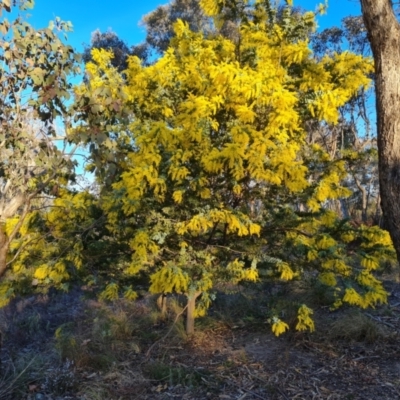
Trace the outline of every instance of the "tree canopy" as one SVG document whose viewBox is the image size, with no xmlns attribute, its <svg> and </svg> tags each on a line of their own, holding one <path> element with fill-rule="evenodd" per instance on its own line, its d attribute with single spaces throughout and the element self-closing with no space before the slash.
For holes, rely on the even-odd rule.
<svg viewBox="0 0 400 400">
<path fill-rule="evenodd" d="M 53 187 L 61 182 L 66 183 L 73 175 L 73 162 L 65 147 L 57 147 L 56 142 L 61 139 L 55 122 L 59 117 L 68 129 L 70 121 L 66 102 L 70 99 L 72 86 L 67 77 L 79 72 L 78 62 L 81 58 L 59 38 L 59 33 L 70 30 L 71 25 L 58 18 L 45 29 L 36 30 L 25 21 L 21 15 L 10 21 L 4 18 L 0 24 L 0 104 L 0 148 L 1 152 L 0 169 L 0 276 L 4 281 L 4 275 L 9 268 L 11 276 L 18 273 L 18 268 L 13 270 L 14 254 L 9 255 L 17 239 L 27 234 L 23 224 L 27 224 L 33 211 L 47 204 L 42 198 L 50 194 Z M 34 4 L 30 1 L 17 2 L 22 13 Z M 3 1 L 0 5 L 0 12 L 11 11 L 11 2 Z"/>
<path fill-rule="evenodd" d="M 129 230 L 130 235 L 126 235 L 132 254 L 131 262 L 121 271 L 122 275 L 147 274 L 150 278 L 150 291 L 157 293 L 184 293 L 188 300 L 188 310 L 195 315 L 201 315 L 209 305 L 215 285 L 222 281 L 237 283 L 244 280 L 259 280 L 261 270 L 273 279 L 301 279 L 306 271 L 315 270 L 321 282 L 334 291 L 335 307 L 344 302 L 365 307 L 386 300 L 385 290 L 372 274 L 383 258 L 392 256 L 389 237 L 378 228 L 354 227 L 324 207 L 327 201 L 347 197 L 351 192 L 341 185 L 347 174 L 344 157 L 332 158 L 323 148 L 306 140 L 308 122 L 317 121 L 330 125 L 337 124 L 340 116 L 339 109 L 370 84 L 371 60 L 349 52 L 335 53 L 316 58 L 308 46 L 308 38 L 315 26 L 313 12 L 300 14 L 289 5 L 278 11 L 267 3 L 235 2 L 231 12 L 236 11 L 240 41 L 217 34 L 211 36 L 191 30 L 188 24 L 181 20 L 176 21 L 170 46 L 153 65 L 144 65 L 138 57 L 129 57 L 124 78 L 112 66 L 112 53 L 102 50 L 92 51 L 93 62 L 86 65 L 88 82 L 77 89 L 77 102 L 92 101 L 97 112 L 85 115 L 86 121 L 76 132 L 94 140 L 93 166 L 103 157 L 121 152 L 115 168 L 118 172 L 104 202 L 109 228 L 117 234 Z M 224 16 L 222 3 L 211 0 L 201 2 L 205 14 L 217 21 Z M 312 329 L 311 310 L 300 303 L 297 329 Z M 277 335 L 287 328 L 275 315 L 272 328 Z M 116 297 L 118 284 L 114 281 L 105 289 L 105 296 Z M 360 242 L 356 252 L 352 244 Z M 190 333 L 193 329 L 193 324 L 186 327 Z M 196 298 L 199 306 L 193 309 Z"/>
</svg>

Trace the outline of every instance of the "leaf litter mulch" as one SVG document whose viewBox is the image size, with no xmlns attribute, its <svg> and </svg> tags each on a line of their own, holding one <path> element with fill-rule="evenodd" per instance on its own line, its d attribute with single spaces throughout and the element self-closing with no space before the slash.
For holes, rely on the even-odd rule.
<svg viewBox="0 0 400 400">
<path fill-rule="evenodd" d="M 105 370 L 77 366 L 74 372 L 79 382 L 75 390 L 60 394 L 46 392 L 40 382 L 31 383 L 22 397 L 10 397 L 32 400 L 134 400 L 153 400 L 176 399 L 188 400 L 219 399 L 233 400 L 280 399 L 322 399 L 333 400 L 352 399 L 369 400 L 400 399 L 400 286 L 392 283 L 390 302 L 382 308 L 364 313 L 347 310 L 330 313 L 322 308 L 316 312 L 316 332 L 312 334 L 306 333 L 290 333 L 277 338 L 272 335 L 267 324 L 264 329 L 218 323 L 199 330 L 193 338 L 185 341 L 175 330 L 165 337 L 170 325 L 154 324 L 155 342 L 151 338 L 142 339 L 137 351 L 128 353 L 125 359 L 112 364 Z M 68 309 L 74 310 L 75 318 L 84 313 L 85 308 L 78 304 L 74 305 L 64 301 Z M 16 348 L 12 338 L 6 336 L 3 347 Z M 138 314 L 146 313 L 146 306 L 138 302 Z M 22 343 L 28 349 L 35 349 L 36 342 Z M 47 330 L 54 336 L 54 331 L 46 324 Z M 132 340 L 137 340 L 138 333 L 133 332 Z M 42 303 L 35 313 L 43 312 Z M 50 321 L 55 327 L 61 321 Z M 59 314 L 68 320 L 60 308 Z M 6 359 L 3 348 L 3 364 Z"/>
<path fill-rule="evenodd" d="M 268 334 L 237 332 L 237 337 L 233 337 L 227 332 L 209 331 L 201 340 L 194 339 L 170 359 L 174 366 L 188 369 L 195 368 L 204 375 L 197 389 L 193 388 L 188 394 L 182 394 L 184 388 L 171 385 L 157 386 L 160 399 L 176 398 L 181 399 L 331 399 L 400 399 L 400 352 L 398 336 L 373 345 L 367 344 L 339 342 L 332 344 L 322 341 L 318 342 L 312 337 L 293 335 L 291 339 L 283 338 L 275 338 Z M 151 393 L 147 398 L 152 398 Z"/>
</svg>

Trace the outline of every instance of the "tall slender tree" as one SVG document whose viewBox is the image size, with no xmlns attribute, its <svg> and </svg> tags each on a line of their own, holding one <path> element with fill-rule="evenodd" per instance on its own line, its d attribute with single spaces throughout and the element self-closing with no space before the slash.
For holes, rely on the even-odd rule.
<svg viewBox="0 0 400 400">
<path fill-rule="evenodd" d="M 381 204 L 386 225 L 391 235 L 398 259 L 400 259 L 400 115 L 399 111 L 400 99 L 400 25 L 396 18 L 392 0 L 361 0 L 363 17 L 372 49 L 375 62 L 376 86 L 376 99 L 378 134 L 379 175 L 381 198 Z"/>
</svg>

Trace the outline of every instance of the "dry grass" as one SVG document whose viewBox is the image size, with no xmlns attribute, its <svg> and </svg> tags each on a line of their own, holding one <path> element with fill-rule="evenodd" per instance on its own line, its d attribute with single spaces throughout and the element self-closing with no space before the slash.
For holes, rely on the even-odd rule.
<svg viewBox="0 0 400 400">
<path fill-rule="evenodd" d="M 385 340 L 389 335 L 388 329 L 377 321 L 366 315 L 359 310 L 350 310 L 335 321 L 330 324 L 329 333 L 329 337 L 331 340 L 342 339 L 349 341 L 353 341 L 370 343 L 374 343 L 380 340 Z"/>
<path fill-rule="evenodd" d="M 106 304 L 80 298 L 83 292 L 32 299 L 28 302 L 14 304 L 0 312 L 0 327 L 5 334 L 2 355 L 3 366 L 0 381 L 0 400 L 36 399 L 39 394 L 43 399 L 118 400 L 146 399 L 157 400 L 172 398 L 192 400 L 199 399 L 284 399 L 305 398 L 326 399 L 363 398 L 363 393 L 373 398 L 387 399 L 400 398 L 397 359 L 399 352 L 399 322 L 400 290 L 394 282 L 391 304 L 372 313 L 354 310 L 345 310 L 329 313 L 326 307 L 315 300 L 317 331 L 314 335 L 293 333 L 277 339 L 271 333 L 267 321 L 269 313 L 278 313 L 288 320 L 293 319 L 296 306 L 288 285 L 273 293 L 262 286 L 258 292 L 244 288 L 228 294 L 220 294 L 210 310 L 209 316 L 197 320 L 197 334 L 189 339 L 184 334 L 183 306 L 178 298 L 169 297 L 167 313 L 163 314 L 157 309 L 155 297 L 146 297 L 134 302 L 119 301 L 113 304 Z M 384 387 L 378 382 L 388 382 Z"/>
<path fill-rule="evenodd" d="M 24 397 L 25 392 L 33 378 L 35 376 L 39 378 L 43 378 L 46 365 L 45 360 L 41 357 L 32 353 L 26 353 L 24 354 L 19 354 L 13 359 L 10 358 L 3 360 L 3 367 L 0 376 L 0 399 L 5 400 L 12 400 Z"/>
</svg>

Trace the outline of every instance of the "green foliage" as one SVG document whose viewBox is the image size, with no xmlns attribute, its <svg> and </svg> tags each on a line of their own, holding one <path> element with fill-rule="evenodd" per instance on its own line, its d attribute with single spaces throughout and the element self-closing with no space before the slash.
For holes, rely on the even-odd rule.
<svg viewBox="0 0 400 400">
<path fill-rule="evenodd" d="M 37 375 L 42 373 L 45 366 L 45 362 L 39 355 L 26 352 L 16 359 L 12 365 L 6 365 L 2 371 L 0 378 L 0 398 L 6 400 L 21 399 L 26 393 L 26 389 L 32 381 L 32 373 Z"/>
<path fill-rule="evenodd" d="M 200 5 L 198 0 L 173 0 L 168 4 L 160 6 L 142 18 L 142 23 L 146 30 L 146 36 L 145 45 L 158 54 L 163 54 L 168 48 L 171 40 L 174 36 L 173 24 L 179 19 L 187 23 L 192 31 L 197 32 L 201 32 L 208 34 L 214 31 L 211 19 L 205 15 L 203 10 Z"/>
<path fill-rule="evenodd" d="M 2 301 L 4 305 L 14 293 L 28 293 L 33 290 L 45 292 L 51 287 L 56 287 L 62 290 L 67 290 L 70 283 L 77 280 L 91 282 L 95 268 L 101 268 L 102 263 L 106 263 L 105 256 L 100 250 L 106 248 L 110 243 L 105 239 L 99 240 L 104 234 L 104 219 L 101 211 L 94 196 L 84 191 L 77 193 L 63 189 L 58 189 L 58 196 L 52 199 L 49 207 L 44 210 L 31 212 L 26 218 L 10 247 L 9 256 L 13 260 L 12 265 L 2 284 Z M 14 225 L 19 222 L 19 217 L 8 220 L 5 226 L 6 233 L 14 229 Z"/>
<path fill-rule="evenodd" d="M 55 344 L 61 360 L 70 360 L 73 364 L 79 368 L 94 368 L 102 370 L 107 369 L 127 352 L 138 353 L 139 347 L 132 338 L 133 331 L 135 327 L 134 322 L 130 321 L 125 312 L 119 312 L 113 315 L 110 310 L 101 309 L 94 313 L 88 313 L 82 326 L 74 323 L 68 323 L 61 326 L 55 331 Z"/>
<path fill-rule="evenodd" d="M 104 33 L 101 33 L 98 29 L 92 33 L 90 46 L 86 46 L 83 55 L 83 61 L 86 63 L 92 60 L 91 51 L 96 48 L 97 49 L 104 49 L 113 52 L 114 57 L 112 62 L 114 67 L 121 71 L 125 70 L 127 66 L 127 56 L 130 55 L 130 51 L 128 47 L 125 42 L 118 38 L 117 34 L 111 30 Z"/>
<path fill-rule="evenodd" d="M 182 385 L 186 387 L 196 387 L 201 383 L 202 379 L 206 379 L 209 374 L 204 370 L 196 370 L 192 368 L 186 367 L 176 366 L 176 367 L 160 362 L 156 362 L 148 365 L 144 372 L 146 376 L 150 379 L 160 382 L 164 382 L 171 386 L 178 385 Z"/>
<path fill-rule="evenodd" d="M 57 328 L 55 335 L 55 342 L 56 342 L 55 346 L 58 351 L 62 360 L 70 359 L 68 360 L 76 360 L 79 353 L 79 350 L 77 342 L 72 332 L 73 325 L 71 323 L 67 323 Z"/>
<path fill-rule="evenodd" d="M 68 80 L 70 75 L 78 73 L 80 57 L 75 54 L 71 46 L 64 45 L 58 34 L 71 29 L 71 24 L 56 18 L 55 23 L 44 29 L 35 29 L 26 22 L 21 15 L 11 21 L 3 17 L 0 26 L 0 101 L 1 105 L 0 116 L 1 123 L 0 136 L 1 159 L 0 164 L 0 276 L 4 276 L 6 270 L 14 260 L 9 253 L 12 247 L 18 247 L 14 240 L 19 241 L 36 215 L 34 210 L 49 206 L 52 192 L 58 185 L 66 184 L 72 179 L 74 165 L 65 147 L 61 151 L 53 142 L 58 138 L 54 122 L 59 116 L 67 129 L 70 115 L 66 104 L 70 98 L 72 85 Z M 24 11 L 33 5 L 33 1 L 19 1 L 13 3 L 18 5 L 20 10 Z M 11 12 L 11 2 L 3 1 L 0 5 L 0 10 Z M 10 297 L 9 289 L 3 280 L 1 291 L 5 297 Z M 7 279 L 15 280 L 19 272 L 17 267 Z"/>
</svg>

